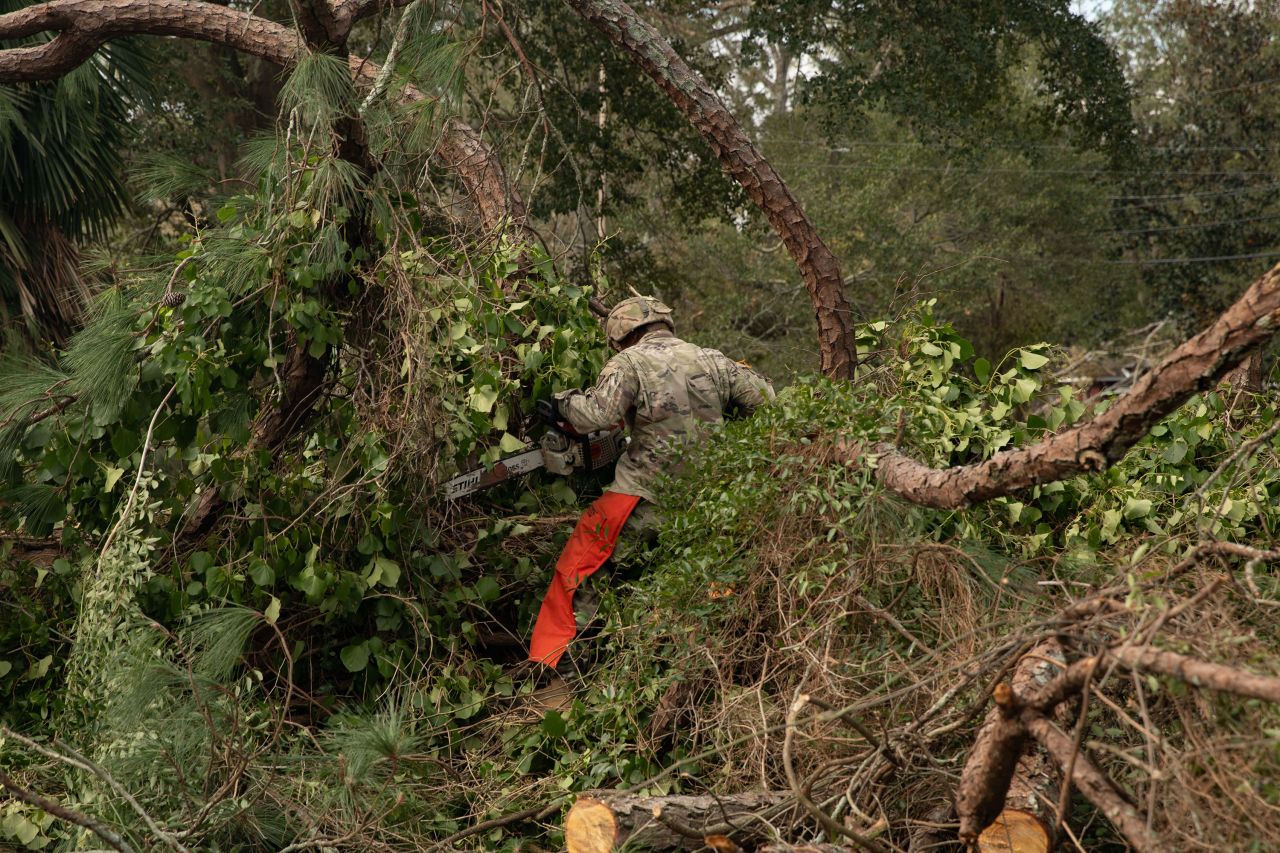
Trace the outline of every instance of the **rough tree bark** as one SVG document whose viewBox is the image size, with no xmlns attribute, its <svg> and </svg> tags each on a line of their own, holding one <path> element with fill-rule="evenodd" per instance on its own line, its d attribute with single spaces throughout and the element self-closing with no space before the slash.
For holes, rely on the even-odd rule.
<svg viewBox="0 0 1280 853">
<path fill-rule="evenodd" d="M 677 795 L 658 797 L 645 797 L 611 791 L 593 791 L 579 797 L 565 818 L 565 842 L 569 853 L 610 853 L 623 847 L 662 850 L 687 850 L 706 849 L 710 837 L 724 837 L 726 845 L 768 838 L 768 824 L 756 819 L 762 812 L 791 800 L 791 795 L 779 792 L 758 792 L 725 797 Z"/>
<path fill-rule="evenodd" d="M 1148 646 L 1129 645 L 1121 643 L 1074 662 L 1044 683 L 1039 676 L 1016 685 L 1001 682 L 992 693 L 996 706 L 988 716 L 975 741 L 963 771 L 956 796 L 961 840 L 972 841 L 988 825 L 1011 790 L 1015 764 L 1008 752 L 1016 747 L 1019 751 L 1033 739 L 1060 770 L 1070 767 L 1072 785 L 1101 811 L 1139 853 L 1161 853 L 1171 848 L 1146 826 L 1146 820 L 1067 734 L 1050 719 L 1060 704 L 1086 689 L 1095 673 L 1114 665 L 1138 672 L 1165 675 L 1195 686 L 1280 704 L 1280 678 L 1259 675 Z"/>
<path fill-rule="evenodd" d="M 975 772 L 965 774 L 965 782 L 957 789 L 957 810 L 961 816 L 960 838 L 968 843 L 975 843 L 981 853 L 1008 851 L 1015 853 L 1048 853 L 1051 843 L 1054 811 L 1062 773 L 1044 752 L 1028 741 L 1026 732 L 1010 718 L 1018 710 L 1001 701 L 1005 691 L 999 691 L 996 704 L 987 715 L 978 737 L 993 730 L 1004 734 L 1008 743 L 992 745 L 1006 751 L 993 761 L 993 756 L 975 747 L 969 756 Z M 1029 695 L 1050 682 L 1067 667 L 1062 647 L 1055 638 L 1038 645 L 1023 656 L 1015 668 L 1009 685 L 1014 695 Z M 1003 801 L 996 793 L 1001 786 L 989 784 L 983 773 L 996 774 L 1008 780 Z M 985 762 L 986 768 L 976 766 Z"/>
<path fill-rule="evenodd" d="M 857 359 L 853 316 L 844 291 L 839 263 L 820 236 L 787 185 L 751 141 L 718 95 L 675 51 L 668 41 L 622 0 L 564 0 L 619 47 L 626 51 L 686 116 L 711 147 L 727 173 L 745 188 L 750 198 L 763 211 L 802 273 L 816 314 L 822 371 L 830 377 L 853 379 Z"/>
<path fill-rule="evenodd" d="M 1118 460 L 1157 423 L 1194 394 L 1213 386 L 1251 353 L 1275 335 L 1280 319 L 1280 265 L 1253 282 L 1241 297 L 1210 326 L 1175 349 L 1102 415 L 1024 448 L 1002 451 L 984 462 L 936 470 L 907 456 L 891 444 L 878 444 L 874 450 L 877 480 L 888 490 L 918 505 L 940 508 L 961 508 L 1038 484 L 1051 482 L 1082 473 L 1099 471 Z M 864 455 L 861 447 L 850 447 L 854 461 Z"/>
</svg>

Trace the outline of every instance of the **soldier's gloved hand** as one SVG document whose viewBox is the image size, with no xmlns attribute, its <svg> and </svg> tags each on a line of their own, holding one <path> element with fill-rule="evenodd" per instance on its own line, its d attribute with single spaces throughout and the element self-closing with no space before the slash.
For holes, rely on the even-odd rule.
<svg viewBox="0 0 1280 853">
<path fill-rule="evenodd" d="M 558 426 L 563 419 L 562 415 L 559 408 L 559 401 L 554 398 L 537 401 L 535 409 L 538 418 L 548 425 L 553 426 Z"/>
</svg>

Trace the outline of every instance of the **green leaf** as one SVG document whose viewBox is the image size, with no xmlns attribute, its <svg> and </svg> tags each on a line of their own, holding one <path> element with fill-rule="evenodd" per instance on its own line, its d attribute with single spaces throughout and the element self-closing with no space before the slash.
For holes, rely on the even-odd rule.
<svg viewBox="0 0 1280 853">
<path fill-rule="evenodd" d="M 1179 439 L 1170 444 L 1163 452 L 1162 457 L 1165 462 L 1175 465 L 1181 463 L 1186 456 L 1188 451 L 1188 447 L 1186 443 Z"/>
<path fill-rule="evenodd" d="M 249 570 L 249 576 L 258 587 L 266 587 L 272 585 L 275 580 L 275 573 L 271 566 L 263 560 L 257 559 L 252 564 Z"/>
<path fill-rule="evenodd" d="M 371 561 L 367 578 L 369 588 L 378 583 L 390 588 L 397 585 L 401 576 L 401 568 L 397 562 L 378 555 Z"/>
<path fill-rule="evenodd" d="M 124 468 L 119 468 L 112 466 L 106 466 L 106 476 L 103 489 L 104 493 L 110 493 L 124 472 Z"/>
<path fill-rule="evenodd" d="M 264 617 L 268 623 L 274 625 L 279 617 L 281 609 L 281 603 L 279 599 L 273 595 L 269 604 L 264 612 Z"/>
<path fill-rule="evenodd" d="M 218 221 L 224 223 L 234 218 L 237 214 L 237 209 L 234 205 L 226 204 L 219 208 L 216 214 Z"/>
<path fill-rule="evenodd" d="M 498 392 L 489 385 L 485 385 L 478 388 L 473 389 L 471 400 L 471 408 L 476 411 L 486 413 L 491 411 L 497 400 L 498 396 Z"/>
<path fill-rule="evenodd" d="M 513 453 L 526 447 L 525 443 L 517 437 L 513 436 L 508 433 L 504 433 L 498 446 L 503 453 Z"/>
<path fill-rule="evenodd" d="M 1047 356 L 1024 349 L 1020 351 L 1020 362 L 1023 368 L 1029 370 L 1038 370 L 1046 365 L 1050 360 Z"/>
<path fill-rule="evenodd" d="M 8 674 L 12 669 L 12 664 L 7 661 L 0 660 L 0 678 L 1 678 Z"/>
<path fill-rule="evenodd" d="M 542 722 L 542 727 L 545 733 L 553 738 L 559 738 L 564 736 L 567 731 L 567 723 L 561 714 L 555 710 L 549 710 L 545 715 Z"/>
<path fill-rule="evenodd" d="M 991 371 L 991 364 L 986 358 L 976 358 L 973 363 L 973 369 L 978 383 L 985 385 L 990 377 Z"/>
<path fill-rule="evenodd" d="M 482 576 L 476 583 L 474 588 L 477 595 L 482 602 L 490 602 L 496 599 L 500 593 L 500 589 L 499 585 L 495 579 L 489 576 Z"/>
<path fill-rule="evenodd" d="M 343 664 L 349 672 L 360 672 L 366 668 L 369 657 L 368 647 L 365 642 L 349 645 L 341 650 L 340 657 Z"/>
<path fill-rule="evenodd" d="M 25 818 L 20 816 L 14 834 L 15 838 L 24 846 L 28 845 L 36 838 L 39 833 L 38 826 Z"/>
<path fill-rule="evenodd" d="M 28 671 L 24 676 L 23 680 L 34 680 L 42 678 L 46 676 L 53 660 L 52 655 L 47 655 L 41 659 L 30 664 Z"/>
<path fill-rule="evenodd" d="M 1124 518 L 1128 520 L 1139 519 L 1145 517 L 1150 513 L 1152 506 L 1152 501 L 1148 499 L 1138 499 L 1130 498 L 1126 500 L 1124 512 Z"/>
</svg>

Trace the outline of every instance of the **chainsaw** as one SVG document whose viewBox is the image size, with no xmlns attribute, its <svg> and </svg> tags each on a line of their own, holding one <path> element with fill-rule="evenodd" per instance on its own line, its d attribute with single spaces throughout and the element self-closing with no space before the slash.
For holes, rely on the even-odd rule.
<svg viewBox="0 0 1280 853">
<path fill-rule="evenodd" d="M 547 431 L 535 445 L 530 444 L 523 450 L 499 460 L 490 468 L 481 467 L 458 475 L 445 483 L 446 496 L 450 501 L 458 499 L 541 468 L 561 476 L 598 471 L 609 466 L 621 456 L 628 444 L 621 427 L 591 432 L 585 435 L 579 434 L 567 424 L 547 416 L 548 409 L 540 406 L 539 413 L 547 423 Z"/>
</svg>

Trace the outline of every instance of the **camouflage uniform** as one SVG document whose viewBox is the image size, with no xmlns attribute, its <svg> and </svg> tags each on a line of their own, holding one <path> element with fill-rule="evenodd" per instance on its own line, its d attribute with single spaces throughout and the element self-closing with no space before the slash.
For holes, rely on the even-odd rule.
<svg viewBox="0 0 1280 853">
<path fill-rule="evenodd" d="M 637 557 L 654 541 L 660 521 L 652 504 L 654 480 L 662 473 L 672 473 L 678 453 L 701 433 L 704 424 L 721 424 L 727 412 L 747 415 L 774 397 L 772 387 L 761 375 L 718 352 L 683 341 L 662 325 L 655 324 L 633 345 L 618 353 L 607 363 L 593 389 L 556 394 L 561 415 L 577 432 L 585 433 L 625 423 L 631 438 L 628 448 L 616 465 L 614 481 L 607 490 L 643 498 L 620 534 L 612 559 L 576 589 L 573 612 L 580 632 L 593 621 L 599 606 L 601 595 L 611 582 L 613 567 L 633 568 Z M 566 653 L 556 669 L 563 676 L 571 676 L 577 668 Z"/>
<path fill-rule="evenodd" d="M 747 414 L 773 397 L 772 387 L 761 375 L 717 352 L 681 340 L 659 325 L 644 334 L 640 341 L 614 356 L 603 369 L 595 386 L 587 391 L 570 391 L 557 394 L 561 414 L 579 433 L 605 429 L 625 421 L 631 437 L 628 449 L 616 465 L 615 480 L 608 490 L 653 500 L 652 483 L 660 473 L 672 471 L 672 458 L 701 432 L 702 425 L 722 423 L 726 411 Z"/>
</svg>

